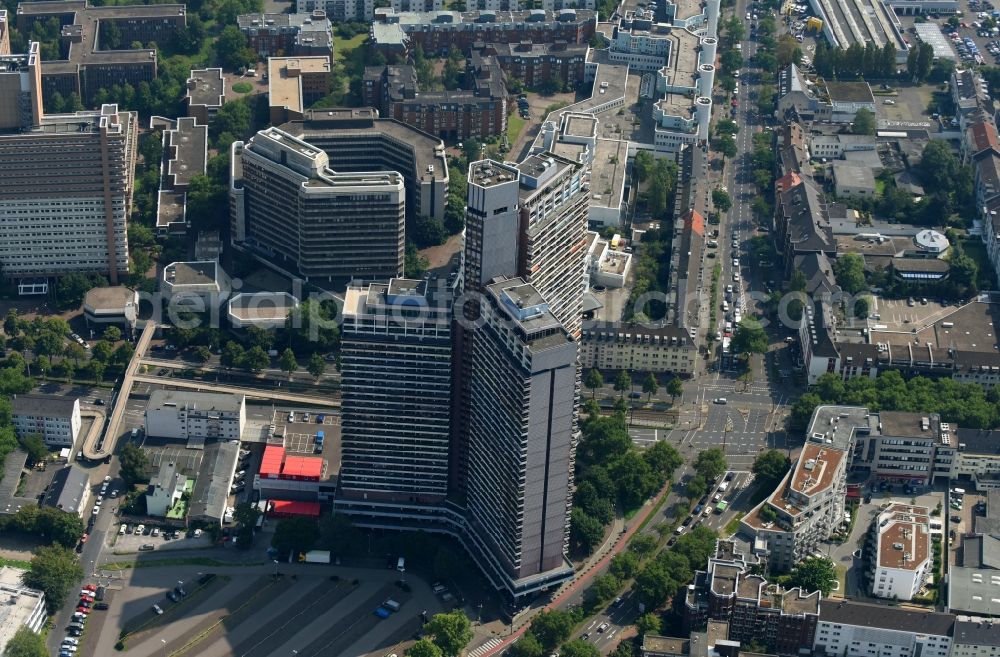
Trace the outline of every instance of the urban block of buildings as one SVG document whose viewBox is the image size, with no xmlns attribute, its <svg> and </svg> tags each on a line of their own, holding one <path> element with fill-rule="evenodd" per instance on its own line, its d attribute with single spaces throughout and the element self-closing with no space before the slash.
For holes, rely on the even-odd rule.
<svg viewBox="0 0 1000 657">
<path fill-rule="evenodd" d="M 73 447 L 79 435 L 82 424 L 79 399 L 60 395 L 26 394 L 14 396 L 11 401 L 13 411 L 12 420 L 17 437 L 37 435 L 43 439 L 47 446 L 55 448 Z"/>
<path fill-rule="evenodd" d="M 246 36 L 249 48 L 257 52 L 260 58 L 283 57 L 325 56 L 332 60 L 334 55 L 332 25 L 325 12 L 321 8 L 307 13 L 275 13 L 247 14 L 238 16 L 237 23 L 241 32 Z"/>
<path fill-rule="evenodd" d="M 208 123 L 199 124 L 198 119 L 190 116 L 174 120 L 157 117 L 151 117 L 151 128 L 162 128 L 163 159 L 161 165 L 161 178 L 157 196 L 156 230 L 161 234 L 186 232 L 188 224 L 186 216 L 186 192 L 193 178 L 205 174 L 208 160 Z"/>
<path fill-rule="evenodd" d="M 17 28 L 26 35 L 35 22 L 57 18 L 62 26 L 60 40 L 61 60 L 42 62 L 42 82 L 46 99 L 58 91 L 64 98 L 74 93 L 86 103 L 101 89 L 110 90 L 112 86 L 130 84 L 134 87 L 143 81 L 148 82 L 157 77 L 157 52 L 155 48 L 130 49 L 127 45 L 137 41 L 144 44 L 169 42 L 177 30 L 186 26 L 186 8 L 184 4 L 123 5 L 92 6 L 86 0 L 45 0 L 19 3 L 17 11 Z M 109 43 L 100 31 L 113 23 L 116 29 L 117 41 Z"/>
<path fill-rule="evenodd" d="M 152 437 L 168 438 L 203 444 L 206 439 L 232 441 L 240 441 L 246 424 L 245 398 L 241 395 L 170 390 L 159 389 L 151 392 L 146 406 L 144 421 L 145 434 Z"/>
<path fill-rule="evenodd" d="M 225 80 L 221 68 L 210 68 L 206 69 L 192 69 L 186 84 L 187 91 L 184 98 L 187 108 L 187 115 L 196 119 L 198 124 L 207 126 L 218 110 L 225 102 Z"/>
<path fill-rule="evenodd" d="M 362 83 L 363 103 L 378 109 L 380 116 L 395 119 L 443 139 L 457 141 L 473 139 L 484 140 L 497 135 L 506 133 L 509 108 L 505 73 L 494 58 L 477 58 L 465 75 L 465 89 L 434 91 L 420 91 L 414 67 L 409 65 L 391 65 L 380 67 L 366 67 Z"/>
</svg>

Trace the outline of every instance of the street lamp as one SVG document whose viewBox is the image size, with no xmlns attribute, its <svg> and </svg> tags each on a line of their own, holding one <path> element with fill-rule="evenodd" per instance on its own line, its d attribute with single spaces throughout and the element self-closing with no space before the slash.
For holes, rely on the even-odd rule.
<svg viewBox="0 0 1000 657">
<path fill-rule="evenodd" d="M 279 562 L 275 559 L 273 562 L 275 566 L 274 573 L 274 577 L 276 581 L 278 577 L 278 566 Z"/>
<path fill-rule="evenodd" d="M 164 657 L 166 657 L 166 641 L 165 639 L 161 639 L 162 649 Z"/>
</svg>

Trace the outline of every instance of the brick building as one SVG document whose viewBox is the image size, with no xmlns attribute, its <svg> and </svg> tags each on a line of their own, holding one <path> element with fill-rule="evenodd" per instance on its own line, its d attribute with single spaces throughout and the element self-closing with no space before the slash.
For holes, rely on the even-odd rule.
<svg viewBox="0 0 1000 657">
<path fill-rule="evenodd" d="M 248 45 L 262 58 L 281 56 L 325 56 L 332 57 L 333 43 L 332 25 L 323 9 L 315 9 L 311 13 L 299 14 L 245 14 L 238 17 L 238 25 L 242 33 L 247 37 Z"/>
<path fill-rule="evenodd" d="M 587 44 L 559 42 L 553 43 L 536 43 L 529 41 L 522 41 L 515 43 L 489 43 L 473 51 L 472 62 L 474 67 L 478 60 L 485 57 L 493 57 L 508 76 L 519 80 L 527 87 L 541 86 L 553 78 L 563 85 L 575 87 L 583 82 L 589 48 Z"/>
</svg>

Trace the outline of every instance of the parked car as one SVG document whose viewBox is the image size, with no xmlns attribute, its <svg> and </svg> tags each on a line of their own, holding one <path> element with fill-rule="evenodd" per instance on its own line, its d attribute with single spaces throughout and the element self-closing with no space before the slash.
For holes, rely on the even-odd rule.
<svg viewBox="0 0 1000 657">
<path fill-rule="evenodd" d="M 153 612 L 157 614 L 157 615 L 161 615 L 164 613 L 163 609 L 158 606 L 157 604 L 153 604 L 152 607 Z"/>
</svg>

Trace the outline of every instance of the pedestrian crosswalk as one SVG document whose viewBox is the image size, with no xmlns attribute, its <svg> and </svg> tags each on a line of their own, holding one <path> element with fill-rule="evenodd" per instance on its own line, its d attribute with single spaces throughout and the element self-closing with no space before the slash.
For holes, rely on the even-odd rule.
<svg viewBox="0 0 1000 657">
<path fill-rule="evenodd" d="M 480 657 L 488 652 L 502 642 L 502 640 L 496 637 L 491 638 L 485 643 L 468 653 L 468 657 Z"/>
</svg>

